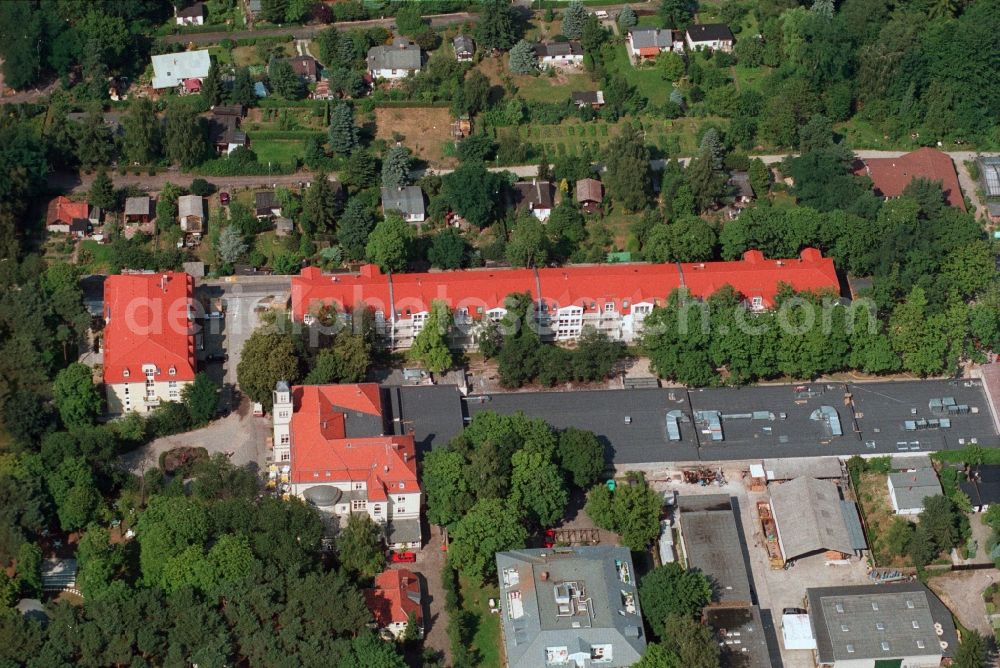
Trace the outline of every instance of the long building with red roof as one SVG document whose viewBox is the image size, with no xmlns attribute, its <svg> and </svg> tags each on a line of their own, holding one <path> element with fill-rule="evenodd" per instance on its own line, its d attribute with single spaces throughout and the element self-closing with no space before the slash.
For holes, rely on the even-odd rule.
<svg viewBox="0 0 1000 668">
<path fill-rule="evenodd" d="M 423 620 L 421 586 L 417 575 L 408 569 L 385 570 L 375 577 L 374 587 L 364 591 L 366 603 L 380 632 L 390 634 L 396 638 L 401 638 L 405 632 L 411 615 L 413 615 L 418 637 L 423 637 Z"/>
<path fill-rule="evenodd" d="M 924 147 L 895 158 L 866 158 L 854 172 L 860 175 L 867 175 L 872 181 L 876 193 L 885 198 L 895 198 L 900 196 L 913 179 L 918 178 L 941 182 L 946 201 L 951 206 L 966 212 L 965 203 L 954 164 L 948 155 L 933 148 Z"/>
<path fill-rule="evenodd" d="M 753 310 L 771 308 L 783 283 L 798 291 L 824 291 L 839 295 L 840 285 L 833 262 L 815 249 L 807 248 L 795 259 L 768 260 L 758 251 L 750 250 L 738 261 L 695 263 L 577 265 L 559 268 L 521 269 L 480 269 L 424 273 L 384 274 L 374 265 L 363 266 L 358 274 L 328 275 L 311 266 L 292 279 L 291 304 L 293 319 L 310 323 L 322 308 L 334 308 L 346 317 L 362 307 L 374 310 L 376 326 L 391 348 L 407 348 L 422 327 L 433 300 L 445 300 L 455 317 L 457 335 L 453 338 L 456 346 L 469 345 L 475 324 L 485 318 L 498 321 L 506 315 L 505 300 L 512 293 L 529 293 L 541 310 L 545 338 L 568 342 L 579 337 L 584 326 L 591 325 L 617 340 L 632 341 L 641 331 L 642 320 L 656 306 L 664 304 L 673 289 L 686 288 L 693 296 L 704 300 L 726 285 L 732 286 Z"/>
<path fill-rule="evenodd" d="M 146 412 L 160 405 L 162 401 L 180 401 L 182 388 L 194 380 L 196 371 L 193 319 L 193 279 L 189 274 L 178 272 L 134 273 L 108 276 L 104 284 L 103 380 L 106 388 L 109 413 L 122 413 L 130 411 Z"/>
<path fill-rule="evenodd" d="M 376 383 L 291 386 L 279 381 L 274 392 L 273 413 L 273 437 L 274 459 L 283 468 L 292 494 L 299 496 L 318 509 L 336 526 L 343 524 L 352 513 L 366 513 L 385 529 L 387 544 L 394 547 L 419 547 L 421 543 L 420 517 L 421 491 L 416 472 L 416 451 L 413 436 L 393 434 L 384 414 L 381 390 Z"/>
</svg>

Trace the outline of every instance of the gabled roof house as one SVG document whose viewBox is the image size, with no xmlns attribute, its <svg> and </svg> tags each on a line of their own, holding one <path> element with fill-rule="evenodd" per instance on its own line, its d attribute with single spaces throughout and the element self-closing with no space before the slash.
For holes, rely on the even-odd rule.
<svg viewBox="0 0 1000 668">
<path fill-rule="evenodd" d="M 374 587 L 364 591 L 366 604 L 372 614 L 377 628 L 381 633 L 400 639 L 405 632 L 411 615 L 417 628 L 418 637 L 423 637 L 424 628 L 421 584 L 418 575 L 407 569 L 385 570 L 375 577 Z"/>
</svg>

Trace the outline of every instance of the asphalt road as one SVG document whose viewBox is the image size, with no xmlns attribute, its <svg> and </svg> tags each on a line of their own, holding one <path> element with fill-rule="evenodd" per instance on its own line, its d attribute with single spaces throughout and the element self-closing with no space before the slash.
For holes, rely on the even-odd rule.
<svg viewBox="0 0 1000 668">
<path fill-rule="evenodd" d="M 315 25 L 280 27 L 228 32 L 190 33 L 182 33 L 168 36 L 163 39 L 167 43 L 175 43 L 200 45 L 213 44 L 225 39 L 235 40 L 268 37 L 288 36 L 297 39 L 308 39 L 332 26 L 341 31 L 378 27 L 393 28 L 396 20 L 390 17 L 360 21 L 340 22 L 324 25 Z M 424 18 L 429 20 L 432 27 L 442 27 L 476 20 L 477 16 L 466 12 L 435 15 Z"/>
</svg>

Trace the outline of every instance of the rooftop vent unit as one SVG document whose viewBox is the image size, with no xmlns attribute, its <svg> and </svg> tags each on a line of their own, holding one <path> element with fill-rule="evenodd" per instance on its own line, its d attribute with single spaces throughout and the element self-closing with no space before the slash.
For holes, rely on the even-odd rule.
<svg viewBox="0 0 1000 668">
<path fill-rule="evenodd" d="M 828 436 L 841 436 L 843 433 L 840 420 L 839 415 L 834 407 L 827 405 L 823 405 L 811 413 L 810 419 L 822 423 Z"/>
<path fill-rule="evenodd" d="M 672 410 L 667 413 L 666 418 L 666 428 L 668 440 L 673 441 L 681 441 L 681 436 L 679 426 L 680 423 L 689 421 L 682 411 L 678 410 Z"/>
<path fill-rule="evenodd" d="M 703 434 L 709 435 L 712 441 L 723 441 L 724 437 L 722 428 L 720 411 L 715 410 L 707 410 L 703 411 L 696 411 L 694 415 L 696 421 Z"/>
</svg>

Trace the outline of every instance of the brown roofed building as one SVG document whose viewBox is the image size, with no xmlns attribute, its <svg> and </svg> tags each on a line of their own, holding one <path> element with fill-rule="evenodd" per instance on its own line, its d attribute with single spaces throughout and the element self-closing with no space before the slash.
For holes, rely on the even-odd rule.
<svg viewBox="0 0 1000 668">
<path fill-rule="evenodd" d="M 593 213 L 599 209 L 603 199 L 603 184 L 598 180 L 591 178 L 586 178 L 577 181 L 575 187 L 576 201 L 586 213 Z"/>
<path fill-rule="evenodd" d="M 901 196 L 904 190 L 915 177 L 941 182 L 946 201 L 949 205 L 966 212 L 966 208 L 954 164 L 947 154 L 932 148 L 924 147 L 895 158 L 871 158 L 863 161 L 855 170 L 856 174 L 869 176 L 877 194 L 886 198 L 893 198 Z"/>
<path fill-rule="evenodd" d="M 290 63 L 294 72 L 306 82 L 313 83 L 317 81 L 318 77 L 319 69 L 317 61 L 310 56 L 303 55 L 290 58 L 288 62 Z"/>
<path fill-rule="evenodd" d="M 529 211 L 538 219 L 543 222 L 549 218 L 554 202 L 554 185 L 547 181 L 538 181 L 537 179 L 529 182 L 518 182 L 514 184 L 514 204 L 518 213 Z"/>
</svg>

